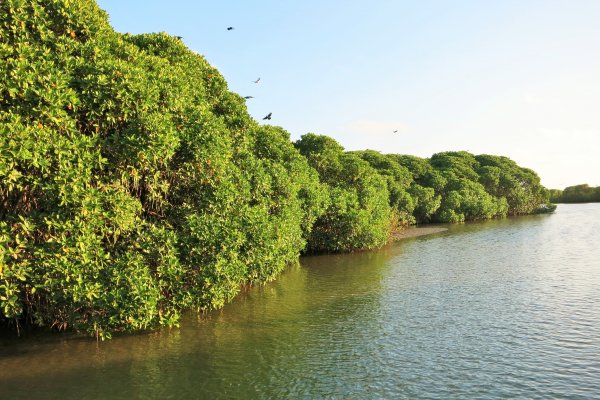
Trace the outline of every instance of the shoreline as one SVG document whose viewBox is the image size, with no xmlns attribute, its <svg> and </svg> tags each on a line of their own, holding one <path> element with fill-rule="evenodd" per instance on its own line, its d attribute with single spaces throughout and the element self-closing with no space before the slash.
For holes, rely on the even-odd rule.
<svg viewBox="0 0 600 400">
<path fill-rule="evenodd" d="M 440 227 L 410 227 L 405 229 L 391 233 L 391 237 L 390 242 L 395 242 L 400 240 L 422 236 L 443 232 L 448 230 L 448 228 Z"/>
</svg>

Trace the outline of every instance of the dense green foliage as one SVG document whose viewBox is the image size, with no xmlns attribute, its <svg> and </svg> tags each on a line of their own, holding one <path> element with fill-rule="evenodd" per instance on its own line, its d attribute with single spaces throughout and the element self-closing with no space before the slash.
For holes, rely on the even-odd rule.
<svg viewBox="0 0 600 400">
<path fill-rule="evenodd" d="M 0 3 L 0 263 L 0 321 L 14 325 L 27 324 L 88 332 L 104 337 L 113 332 L 176 324 L 182 308 L 219 308 L 237 294 L 243 284 L 273 279 L 287 264 L 297 262 L 300 252 L 349 251 L 385 245 L 393 228 L 417 222 L 455 222 L 534 212 L 548 197 L 536 174 L 503 157 L 454 152 L 440 153 L 428 159 L 402 155 L 384 155 L 375 151 L 347 152 L 332 138 L 310 134 L 293 144 L 287 132 L 279 127 L 261 126 L 248 115 L 243 98 L 227 89 L 226 81 L 203 57 L 187 49 L 180 40 L 163 33 L 132 36 L 115 32 L 93 0 L 7 0 Z"/>
<path fill-rule="evenodd" d="M 227 91 L 225 80 L 200 56 L 190 51 L 177 39 L 165 34 L 129 36 L 112 31 L 103 12 L 90 0 L 68 1 L 64 0 L 12 1 L 0 3 L 1 39 L 0 102 L 0 310 L 5 319 L 19 318 L 41 326 L 72 327 L 101 335 L 116 329 L 131 330 L 175 322 L 182 307 L 217 308 L 236 295 L 242 283 L 270 279 L 289 262 L 296 262 L 308 232 L 325 205 L 318 177 L 290 142 L 288 133 L 279 128 L 258 126 L 247 114 L 242 97 Z"/>
<path fill-rule="evenodd" d="M 378 152 L 371 150 L 353 152 L 366 161 L 381 175 L 385 178 L 389 195 L 389 205 L 392 207 L 394 224 L 399 226 L 412 224 L 417 221 L 413 215 L 415 209 L 415 201 L 408 191 L 413 180 L 412 174 L 409 169 L 399 164 L 395 158 L 395 155 L 384 155 Z"/>
<path fill-rule="evenodd" d="M 579 185 L 571 186 L 567 187 L 563 190 L 555 189 L 550 189 L 550 200 L 555 203 L 577 203 L 596 202 L 600 202 L 600 186 L 596 187 L 591 187 L 587 184 L 581 184 Z"/>
<path fill-rule="evenodd" d="M 317 170 L 329 197 L 328 207 L 323 215 L 317 220 L 309 237 L 309 251 L 344 251 L 378 247 L 388 242 L 391 220 L 391 211 L 388 201 L 389 197 L 385 179 L 366 162 L 353 153 L 344 153 L 343 148 L 332 138 L 307 133 L 295 145 L 308 160 L 309 164 Z"/>
<path fill-rule="evenodd" d="M 540 205 L 548 202 L 548 192 L 540 183 L 539 177 L 531 170 L 520 167 L 513 161 L 505 157 L 486 155 L 475 156 L 467 152 L 446 152 L 434 154 L 430 159 L 424 159 L 413 156 L 401 155 L 384 155 L 371 151 L 357 152 L 383 175 L 389 179 L 390 203 L 400 217 L 399 223 L 422 222 L 459 222 L 512 215 L 528 214 L 540 211 Z"/>
</svg>

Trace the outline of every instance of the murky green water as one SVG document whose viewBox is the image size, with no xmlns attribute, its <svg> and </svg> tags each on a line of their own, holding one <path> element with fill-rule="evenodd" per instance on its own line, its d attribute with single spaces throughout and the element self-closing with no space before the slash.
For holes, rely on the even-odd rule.
<svg viewBox="0 0 600 400">
<path fill-rule="evenodd" d="M 116 399 L 317 398 L 357 399 L 384 398 L 600 398 L 600 204 L 561 205 L 555 214 L 453 226 L 445 233 L 406 240 L 379 251 L 349 255 L 310 257 L 302 260 L 302 266 L 290 270 L 274 283 L 248 291 L 223 310 L 202 317 L 192 314 L 183 319 L 181 328 L 114 338 L 106 343 L 45 335 L 0 341 L 0 398 Z"/>
</svg>

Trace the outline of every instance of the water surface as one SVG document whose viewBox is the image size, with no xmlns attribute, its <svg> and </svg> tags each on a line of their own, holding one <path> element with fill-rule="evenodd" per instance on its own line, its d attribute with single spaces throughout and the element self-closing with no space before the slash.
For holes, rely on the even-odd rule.
<svg viewBox="0 0 600 400">
<path fill-rule="evenodd" d="M 13 399 L 52 398 L 70 399 L 293 398 L 365 399 L 370 398 L 600 398 L 600 204 L 560 205 L 555 214 L 449 226 L 449 231 L 402 241 L 375 252 L 302 258 L 301 266 L 291 268 L 275 282 L 246 291 L 222 310 L 202 316 L 191 312 L 182 319 L 181 328 L 117 337 L 107 342 L 51 335 L 30 335 L 17 339 L 4 338 L 0 343 L 0 398 Z"/>
</svg>

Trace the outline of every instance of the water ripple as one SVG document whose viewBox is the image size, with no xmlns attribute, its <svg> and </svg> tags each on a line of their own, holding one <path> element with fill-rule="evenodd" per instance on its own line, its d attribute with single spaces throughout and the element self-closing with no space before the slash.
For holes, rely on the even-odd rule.
<svg viewBox="0 0 600 400">
<path fill-rule="evenodd" d="M 404 399 L 474 398 L 489 399 L 518 398 L 540 399 L 559 398 L 585 399 L 600 398 L 600 239 L 600 204 L 560 206 L 556 214 L 451 226 L 447 232 L 406 240 L 376 252 L 304 258 L 301 267 L 292 268 L 276 282 L 249 290 L 222 311 L 200 317 L 192 313 L 182 321 L 182 328 L 116 338 L 107 343 L 41 337 L 3 343 L 0 349 L 0 398 L 126 399 L 137 398 L 177 399 L 184 398 L 239 399 Z"/>
</svg>

